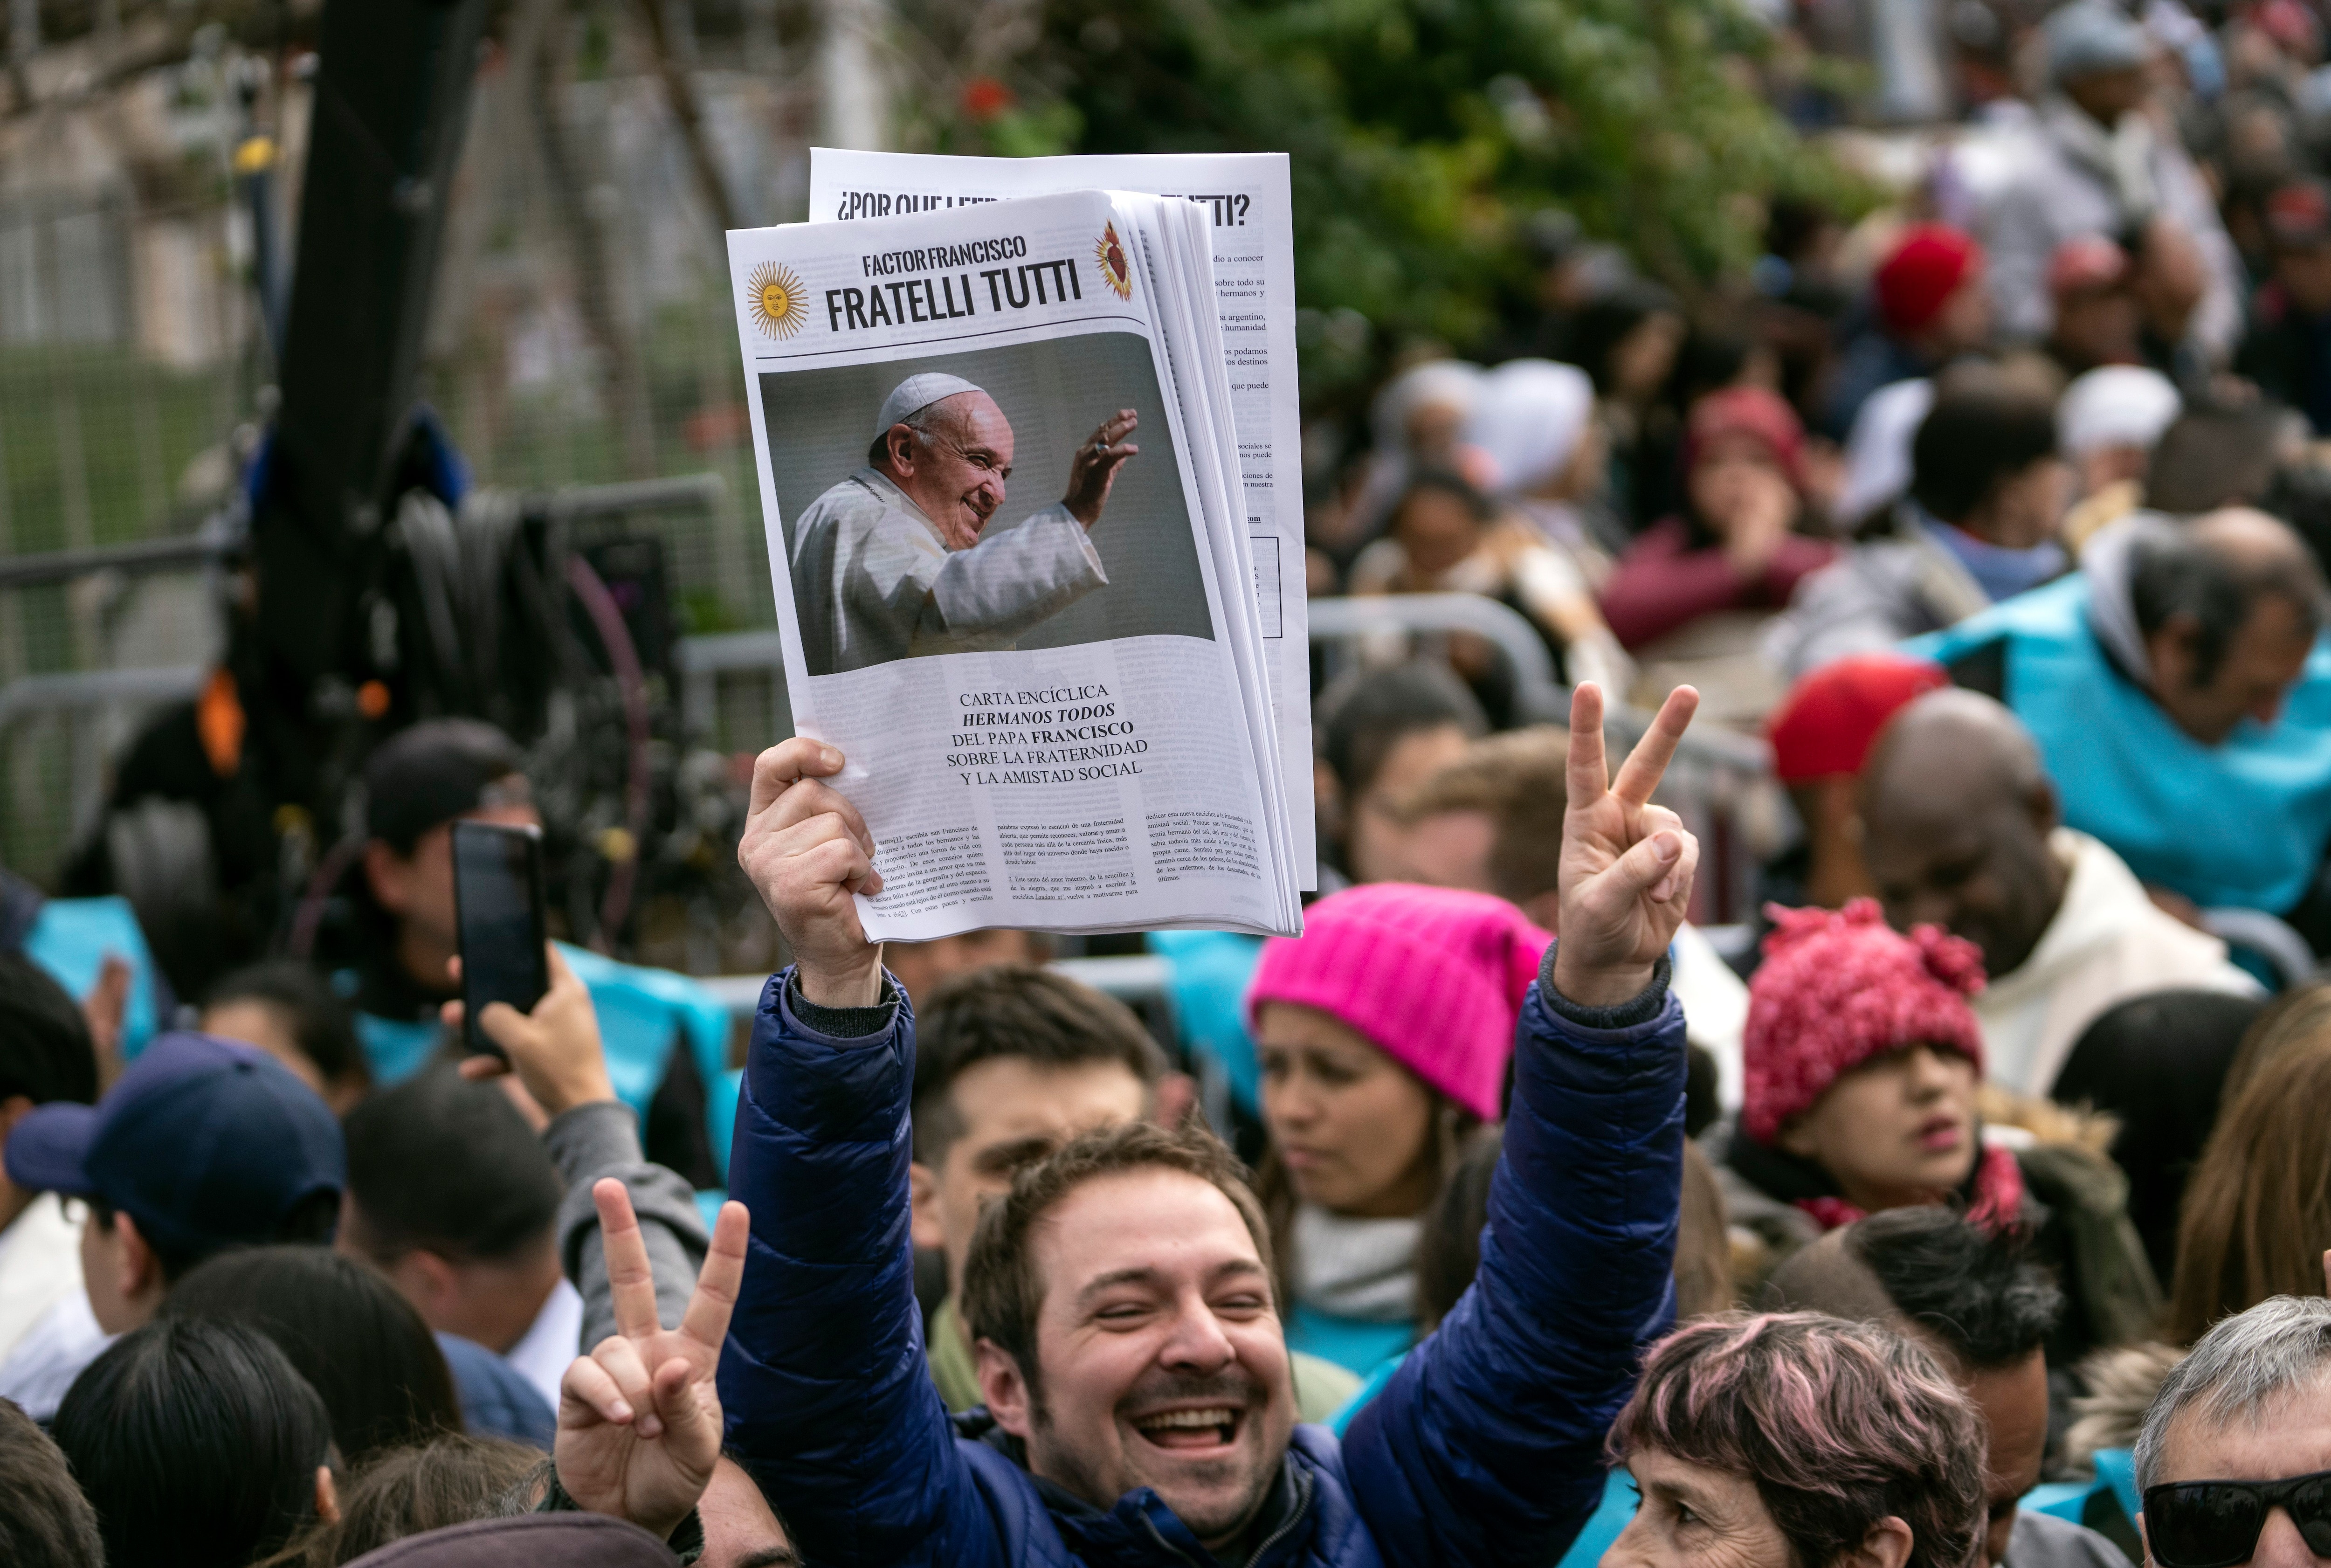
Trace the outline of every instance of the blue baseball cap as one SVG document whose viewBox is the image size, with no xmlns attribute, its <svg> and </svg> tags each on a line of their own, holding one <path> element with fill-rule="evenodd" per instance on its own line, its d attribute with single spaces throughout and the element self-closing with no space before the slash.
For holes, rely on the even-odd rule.
<svg viewBox="0 0 2331 1568">
<path fill-rule="evenodd" d="M 328 1105 L 292 1073 L 262 1050 L 206 1035 L 176 1031 L 153 1040 L 95 1107 L 60 1102 L 37 1107 L 16 1124 L 0 1156 L 9 1180 L 22 1188 L 96 1199 L 133 1217 L 140 1230 L 162 1250 L 199 1256 L 235 1243 L 265 1243 L 301 1200 L 345 1188 L 347 1165 L 342 1129 Z"/>
</svg>

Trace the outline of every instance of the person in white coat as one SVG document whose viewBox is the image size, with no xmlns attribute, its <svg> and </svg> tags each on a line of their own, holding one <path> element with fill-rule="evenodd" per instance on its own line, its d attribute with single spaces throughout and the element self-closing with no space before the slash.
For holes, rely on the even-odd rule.
<svg viewBox="0 0 2331 1568">
<path fill-rule="evenodd" d="M 1932 922 L 1981 947 L 1990 984 L 1970 1001 L 1983 1031 L 1991 1080 L 2025 1095 L 2045 1097 L 2083 1030 L 2101 1013 L 2131 996 L 2174 987 L 2258 994 L 2258 983 L 2229 960 L 2224 944 L 2159 908 L 2122 859 L 2096 839 L 2058 824 L 2056 795 L 2031 738 L 2010 710 L 1980 693 L 1947 689 L 1918 698 L 1890 720 L 1863 773 L 1863 851 L 1890 923 L 1899 929 Z"/>
<path fill-rule="evenodd" d="M 1014 432 L 987 392 L 961 377 L 926 372 L 905 379 L 887 396 L 878 416 L 867 463 L 820 496 L 798 517 L 794 528 L 792 573 L 804 653 L 813 676 L 861 669 L 899 658 L 1013 649 L 1021 634 L 1108 581 L 1088 534 L 1099 521 L 1119 468 L 1139 450 L 1125 440 L 1139 423 L 1135 410 L 1119 409 L 1076 451 L 1064 499 L 1010 526 L 994 526 L 1013 466 Z"/>
</svg>

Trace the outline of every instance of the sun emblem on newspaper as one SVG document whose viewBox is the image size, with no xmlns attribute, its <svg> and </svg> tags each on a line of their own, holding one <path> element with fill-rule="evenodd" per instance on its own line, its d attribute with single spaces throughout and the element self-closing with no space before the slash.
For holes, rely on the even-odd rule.
<svg viewBox="0 0 2331 1568">
<path fill-rule="evenodd" d="M 800 330 L 807 317 L 804 290 L 799 279 L 790 269 L 772 262 L 762 262 L 748 276 L 749 309 L 757 329 L 770 338 L 790 338 Z"/>
<path fill-rule="evenodd" d="M 1111 221 L 1105 228 L 1105 233 L 1096 243 L 1096 253 L 1103 280 L 1122 299 L 1129 299 L 1132 290 L 1132 283 L 1127 253 Z"/>
</svg>

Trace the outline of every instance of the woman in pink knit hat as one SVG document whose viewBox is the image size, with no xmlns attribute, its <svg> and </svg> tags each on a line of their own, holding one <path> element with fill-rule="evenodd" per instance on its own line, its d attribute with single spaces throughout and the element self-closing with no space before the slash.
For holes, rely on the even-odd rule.
<svg viewBox="0 0 2331 1568">
<path fill-rule="evenodd" d="M 1717 1141 L 1741 1292 L 1749 1297 L 1781 1259 L 1826 1231 L 1882 1210 L 1932 1203 L 1956 1205 L 1979 1225 L 2031 1229 L 2041 1258 L 2053 1264 L 2071 1302 L 2048 1354 L 2058 1364 L 2142 1327 L 2160 1303 L 2159 1290 L 2125 1212 L 2126 1181 L 2096 1152 L 2023 1139 L 2023 1152 L 1984 1139 L 1976 1106 L 1985 1062 L 1982 1033 L 1966 999 L 1985 984 L 1980 956 L 1972 944 L 1927 925 L 1903 935 L 1888 928 L 1877 902 L 1864 898 L 1839 911 L 1775 909 L 1764 962 L 1753 979 L 1743 1044 L 1745 1094 L 1736 1127 Z"/>
<path fill-rule="evenodd" d="M 1379 882 L 1339 892 L 1310 907 L 1303 936 L 1267 943 L 1246 1002 L 1261 1070 L 1262 1112 L 1272 1139 L 1257 1183 L 1273 1226 L 1289 1345 L 1364 1373 L 1410 1345 L 1416 1333 L 1413 1255 L 1420 1227 L 1466 1132 L 1499 1117 L 1520 1005 L 1552 937 L 1501 899 L 1479 893 Z"/>
</svg>

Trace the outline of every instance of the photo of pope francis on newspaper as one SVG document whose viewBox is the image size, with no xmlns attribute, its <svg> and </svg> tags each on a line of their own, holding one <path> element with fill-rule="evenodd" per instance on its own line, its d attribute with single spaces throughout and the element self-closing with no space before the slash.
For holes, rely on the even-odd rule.
<svg viewBox="0 0 2331 1568">
<path fill-rule="evenodd" d="M 902 659 L 1066 645 L 1156 632 L 1212 636 L 1196 548 L 1146 344 L 1125 334 L 1107 333 L 946 356 L 947 370 L 896 361 L 764 377 L 766 410 L 804 652 L 811 677 L 859 670 Z"/>
</svg>

